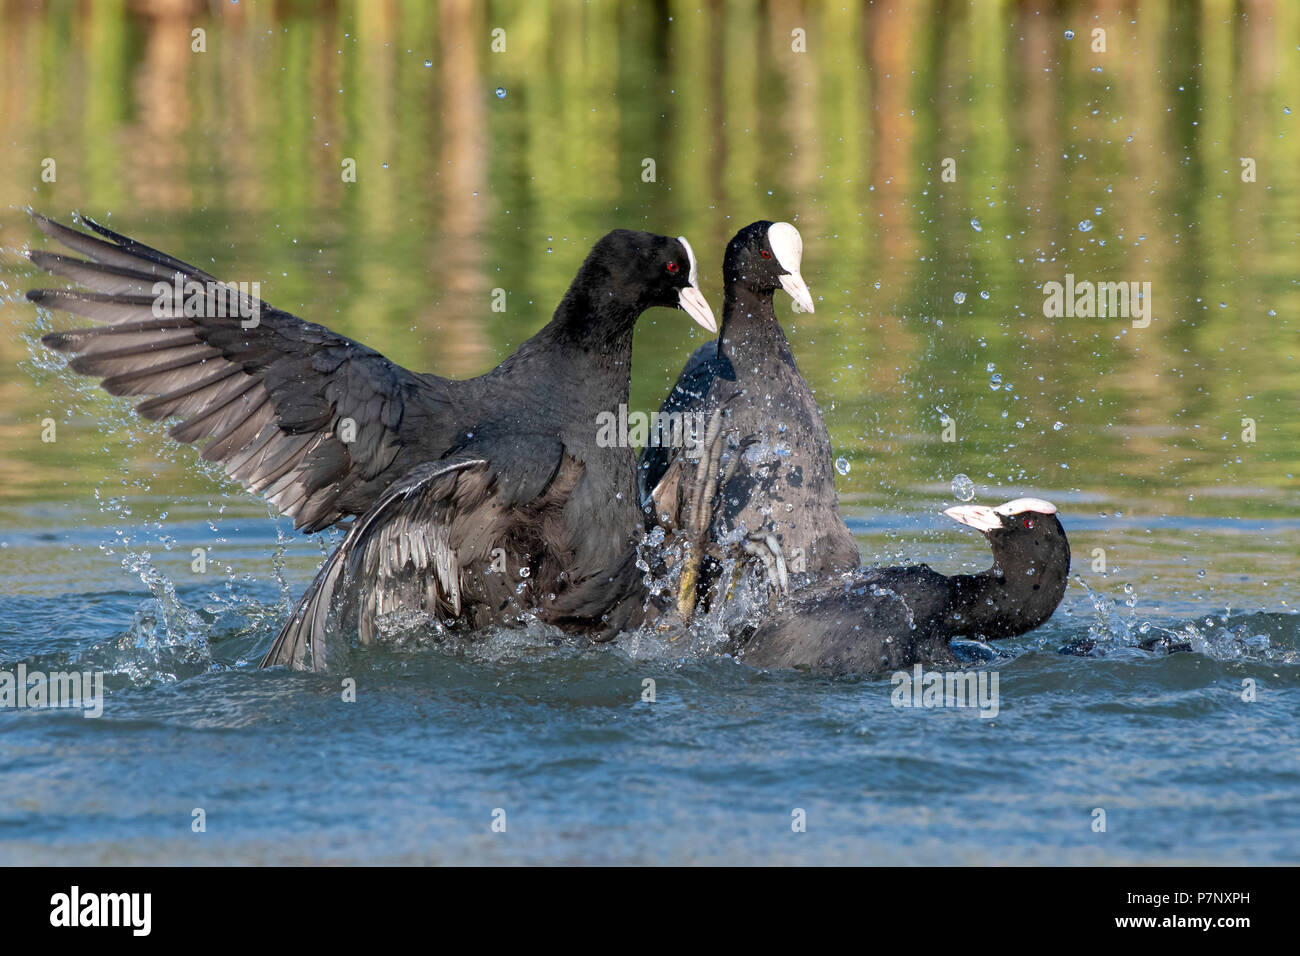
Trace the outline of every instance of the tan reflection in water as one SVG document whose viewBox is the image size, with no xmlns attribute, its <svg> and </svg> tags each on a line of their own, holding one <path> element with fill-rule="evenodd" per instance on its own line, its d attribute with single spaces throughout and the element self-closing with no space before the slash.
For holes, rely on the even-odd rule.
<svg viewBox="0 0 1300 956">
<path fill-rule="evenodd" d="M 423 329 L 440 328 L 429 332 L 431 354 L 437 353 L 443 373 L 461 378 L 485 371 L 494 353 L 484 327 L 490 308 L 490 291 L 486 268 L 487 248 L 483 240 L 488 199 L 486 188 L 487 138 L 484 99 L 487 95 L 480 60 L 488 36 L 479 5 L 470 0 L 441 0 L 438 26 L 441 58 L 437 104 L 441 113 L 437 185 L 441 206 L 440 225 L 428 264 L 430 283 L 438 283 L 440 304 L 429 308 L 418 318 Z"/>
<path fill-rule="evenodd" d="M 184 168 L 186 133 L 191 116 L 188 80 L 194 57 L 220 55 L 212 52 L 199 53 L 192 50 L 192 32 L 196 27 L 192 4 L 187 0 L 151 0 L 140 5 L 147 19 L 146 46 L 134 84 L 136 120 L 125 132 L 122 142 L 130 144 L 130 154 L 123 166 L 123 174 L 131 184 L 133 193 L 149 195 L 151 206 L 164 209 L 182 209 L 192 204 L 192 194 Z"/>
</svg>

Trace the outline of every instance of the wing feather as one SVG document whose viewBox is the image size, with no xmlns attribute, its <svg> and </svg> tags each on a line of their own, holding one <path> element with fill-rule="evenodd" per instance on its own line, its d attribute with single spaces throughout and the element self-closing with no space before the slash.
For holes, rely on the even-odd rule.
<svg viewBox="0 0 1300 956">
<path fill-rule="evenodd" d="M 35 215 L 42 232 L 87 259 L 40 250 L 28 253 L 33 263 L 84 288 L 31 290 L 26 295 L 32 303 L 93 319 L 105 324 L 47 334 L 43 343 L 69 355 L 72 370 L 97 377 L 109 394 L 145 397 L 137 411 L 148 419 L 180 418 L 169 434 L 180 442 L 205 442 L 204 458 L 221 462 L 229 475 L 288 514 L 302 531 L 317 531 L 343 519 L 365 513 L 389 485 L 418 462 L 445 453 L 455 436 L 450 381 L 408 372 L 367 347 L 245 295 L 238 301 L 259 318 L 255 326 L 225 314 L 221 299 L 232 286 L 222 286 L 211 274 L 84 218 L 93 236 Z M 182 315 L 153 293 L 155 283 L 203 286 L 200 315 Z M 344 442 L 339 428 L 349 419 L 359 440 Z"/>
</svg>

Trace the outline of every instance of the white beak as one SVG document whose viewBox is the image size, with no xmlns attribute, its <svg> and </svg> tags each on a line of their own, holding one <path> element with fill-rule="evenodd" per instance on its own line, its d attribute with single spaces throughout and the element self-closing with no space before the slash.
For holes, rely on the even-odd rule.
<svg viewBox="0 0 1300 956">
<path fill-rule="evenodd" d="M 810 313 L 815 312 L 814 303 L 809 288 L 800 274 L 796 272 L 780 276 L 780 283 L 793 300 L 795 304 L 795 311 L 802 311 Z"/>
<path fill-rule="evenodd" d="M 789 223 L 779 222 L 771 225 L 768 230 L 768 241 L 777 260 L 786 273 L 780 277 L 780 284 L 795 302 L 795 312 L 802 311 L 811 313 L 815 311 L 812 297 L 807 285 L 801 275 L 802 241 L 797 229 Z"/>
<path fill-rule="evenodd" d="M 950 508 L 942 512 L 947 516 L 961 523 L 986 533 L 1001 528 L 1002 524 L 1000 517 L 994 509 L 985 506 L 971 505 L 964 505 Z"/>
<path fill-rule="evenodd" d="M 684 247 L 688 257 L 689 267 L 688 279 L 690 286 L 679 291 L 679 306 L 685 311 L 701 326 L 711 333 L 717 333 L 717 325 L 712 311 L 698 286 L 698 266 L 692 247 L 683 235 L 677 238 Z"/>
<path fill-rule="evenodd" d="M 717 333 L 717 325 L 711 309 L 701 291 L 696 286 L 690 286 L 679 291 L 679 306 L 685 311 L 701 326 L 711 333 Z"/>
</svg>

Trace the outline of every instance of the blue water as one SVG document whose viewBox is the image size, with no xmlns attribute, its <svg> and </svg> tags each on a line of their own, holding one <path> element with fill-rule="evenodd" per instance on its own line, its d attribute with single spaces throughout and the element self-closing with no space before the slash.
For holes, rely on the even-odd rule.
<svg viewBox="0 0 1300 956">
<path fill-rule="evenodd" d="M 1294 614 L 1296 522 L 1102 517 L 1096 508 L 1063 509 L 1080 573 L 1055 617 L 1040 631 L 996 646 L 1000 711 L 991 721 L 972 709 L 895 708 L 889 677 L 833 679 L 797 673 L 762 673 L 699 649 L 684 655 L 650 640 L 597 648 L 555 647 L 545 631 L 492 635 L 471 646 L 382 648 L 354 655 L 345 674 L 322 676 L 253 669 L 322 553 L 234 492 L 228 500 L 169 503 L 155 497 L 128 516 L 119 503 L 11 508 L 1 517 L 0 560 L 0 670 L 100 668 L 108 674 L 103 717 L 88 720 L 73 710 L 0 710 L 0 863 L 1089 863 L 1280 863 L 1300 860 L 1300 733 L 1300 619 Z M 942 571 L 976 567 L 987 559 L 976 536 L 945 527 L 927 502 L 915 507 L 853 514 L 868 558 L 927 560 Z M 1127 559 L 1109 575 L 1091 574 L 1083 547 L 1100 534 Z M 1195 645 L 1192 653 L 1150 654 L 1132 645 L 1164 628 Z M 1084 636 L 1097 641 L 1099 657 L 1063 656 L 1057 649 Z M 205 574 L 189 569 L 194 542 L 213 548 Z M 343 677 L 355 678 L 355 702 L 343 701 Z M 1106 832 L 1093 831 L 1095 809 L 1106 811 Z M 641 700 L 646 678 L 655 681 L 655 702 Z M 1241 700 L 1247 679 L 1256 682 L 1256 701 Z M 192 830 L 196 807 L 205 813 L 205 832 Z M 505 832 L 492 832 L 497 810 L 504 811 Z M 142 515 L 170 510 L 161 524 Z M 793 832 L 798 809 L 807 830 Z"/>
<path fill-rule="evenodd" d="M 406 862 L 1273 863 L 1300 862 L 1300 485 L 1297 95 L 1300 85 L 1300 3 L 800 4 L 808 53 L 794 53 L 787 4 L 523 4 L 339 3 L 230 4 L 0 3 L 0 605 L 0 671 L 86 669 L 107 675 L 103 716 L 0 708 L 0 863 Z M 798 223 L 815 314 L 777 310 L 829 428 L 841 498 L 868 562 L 926 561 L 945 573 L 985 567 L 987 545 L 940 516 L 959 472 L 974 480 L 980 505 L 1030 494 L 1056 503 L 1074 549 L 1074 576 L 1060 610 L 1040 631 L 967 654 L 999 687 L 999 711 L 895 708 L 892 681 L 760 673 L 710 652 L 708 621 L 685 651 L 649 635 L 594 649 L 556 647 L 541 629 L 443 648 L 409 643 L 359 654 L 328 678 L 253 668 L 321 560 L 322 550 L 197 460 L 38 342 L 40 333 L 90 323 L 30 307 L 22 292 L 57 284 L 15 251 L 54 248 L 21 211 L 28 204 L 65 222 L 76 209 L 232 281 L 260 281 L 267 300 L 373 347 L 404 367 L 460 378 L 485 373 L 543 324 L 594 239 L 616 225 L 687 235 L 698 253 L 702 288 L 720 312 L 723 249 L 738 227 L 761 217 Z M 653 412 L 705 334 L 679 313 L 654 308 L 638 323 L 629 407 Z M 1066 277 L 1150 283 L 1148 328 L 1117 317 L 1049 318 L 1043 288 Z M 190 54 L 192 16 L 176 7 L 198 6 L 212 56 Z M 1166 656 L 1136 646 L 1161 635 L 1192 649 Z M 488 29 L 509 32 L 509 53 L 489 51 Z M 1059 648 L 1086 639 L 1093 656 L 1062 656 Z M 355 183 L 339 178 L 344 157 L 358 160 Z M 192 548 L 207 548 L 207 570 L 192 571 Z M 1091 49 L 1095 27 L 1108 33 L 1108 53 Z"/>
</svg>

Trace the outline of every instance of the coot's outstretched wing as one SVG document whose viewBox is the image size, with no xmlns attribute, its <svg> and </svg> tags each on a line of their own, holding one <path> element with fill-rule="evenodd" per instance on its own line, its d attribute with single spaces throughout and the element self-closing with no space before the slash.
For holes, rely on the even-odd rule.
<svg viewBox="0 0 1300 956">
<path fill-rule="evenodd" d="M 329 639 L 354 626 L 362 645 L 374 641 L 379 616 L 398 610 L 416 610 L 445 621 L 485 610 L 489 619 L 509 604 L 522 577 L 521 565 L 545 587 L 571 559 L 572 543 L 567 529 L 555 527 L 555 519 L 582 472 L 582 464 L 566 454 L 559 440 L 534 435 L 509 442 L 487 440 L 468 442 L 442 459 L 418 465 L 387 489 L 369 512 L 359 518 L 316 576 L 292 618 L 283 627 L 261 664 L 320 670 L 327 668 Z M 495 562 L 497 548 L 506 568 L 489 570 Z"/>
<path fill-rule="evenodd" d="M 210 290 L 218 281 L 199 269 L 83 218 L 104 240 L 35 215 L 42 231 L 89 260 L 33 250 L 28 255 L 38 266 L 90 289 L 32 290 L 26 294 L 31 302 L 105 322 L 99 326 L 47 334 L 42 342 L 72 356 L 70 368 L 97 377 L 111 394 L 151 396 L 137 408 L 147 419 L 184 418 L 168 433 L 181 443 L 207 440 L 202 457 L 222 463 L 228 475 L 267 499 L 304 531 L 318 531 L 348 516 L 363 513 L 389 484 L 410 467 L 411 453 L 436 432 L 446 404 L 448 382 L 403 369 L 371 349 L 245 295 L 237 301 L 257 325 L 245 329 L 234 300 L 222 289 L 191 301 L 198 308 L 160 307 L 155 284 L 197 283 Z"/>
</svg>

